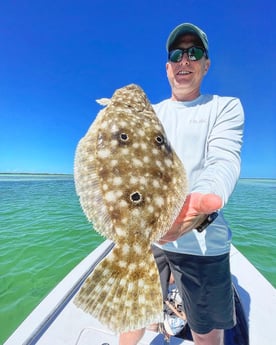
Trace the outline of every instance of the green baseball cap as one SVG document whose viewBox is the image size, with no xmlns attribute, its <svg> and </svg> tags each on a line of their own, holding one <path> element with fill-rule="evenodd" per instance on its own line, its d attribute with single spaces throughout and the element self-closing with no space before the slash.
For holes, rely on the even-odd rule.
<svg viewBox="0 0 276 345">
<path fill-rule="evenodd" d="M 195 35 L 199 38 L 203 45 L 203 46 L 208 54 L 208 40 L 207 36 L 200 28 L 193 24 L 189 23 L 185 23 L 178 25 L 170 34 L 167 40 L 166 46 L 167 52 L 169 52 L 180 37 L 186 34 L 191 34 Z"/>
</svg>

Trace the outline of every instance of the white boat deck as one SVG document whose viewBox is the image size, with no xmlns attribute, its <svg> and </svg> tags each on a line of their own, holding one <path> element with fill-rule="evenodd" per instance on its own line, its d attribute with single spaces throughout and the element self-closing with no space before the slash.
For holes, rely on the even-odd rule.
<svg viewBox="0 0 276 345">
<path fill-rule="evenodd" d="M 233 245 L 231 251 L 231 270 L 233 277 L 233 282 L 236 287 L 243 305 L 247 319 L 249 328 L 249 341 L 250 345 L 271 345 L 276 344 L 275 335 L 275 330 L 276 324 L 275 320 L 276 310 L 276 290 L 261 274 Z"/>
<path fill-rule="evenodd" d="M 19 345 L 23 344 L 54 345 L 118 345 L 118 337 L 111 332 L 88 314 L 85 313 L 74 305 L 71 298 L 76 290 L 71 288 L 79 286 L 81 277 L 87 272 L 87 270 L 102 253 L 109 249 L 111 242 L 106 241 L 89 255 L 64 278 L 61 282 L 38 306 L 3 345 Z M 274 287 L 263 277 L 237 249 L 233 247 L 231 251 L 231 265 L 234 283 L 241 298 L 249 324 L 249 329 L 250 345 L 273 345 L 275 341 L 274 331 L 275 327 L 276 303 L 276 295 Z M 152 332 L 147 331 L 139 345 L 157 345 L 166 344 L 162 335 Z M 190 345 L 194 342 L 171 337 L 169 344 L 174 345 Z M 60 307 L 62 301 L 68 299 L 69 303 L 62 303 L 63 307 Z"/>
</svg>

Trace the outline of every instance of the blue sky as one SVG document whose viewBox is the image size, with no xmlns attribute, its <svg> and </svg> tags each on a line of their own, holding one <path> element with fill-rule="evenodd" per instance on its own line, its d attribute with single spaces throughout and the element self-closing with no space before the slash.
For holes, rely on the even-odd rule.
<svg viewBox="0 0 276 345">
<path fill-rule="evenodd" d="M 177 25 L 183 22 L 191 22 L 201 27 L 209 35 L 211 68 L 203 83 L 202 92 L 239 97 L 244 107 L 246 118 L 244 145 L 242 155 L 242 177 L 261 177 L 276 178 L 276 146 L 275 65 L 276 61 L 274 1 L 226 0 L 222 1 L 188 0 L 160 1 L 154 0 L 108 0 L 48 0 L 0 1 L 0 172 L 35 172 L 72 173 L 75 148 L 79 140 L 84 134 L 100 108 L 95 99 L 111 96 L 116 89 L 130 83 L 137 83 L 144 89 L 153 104 L 171 96 L 165 72 L 166 55 L 165 44 L 169 32 Z"/>
</svg>

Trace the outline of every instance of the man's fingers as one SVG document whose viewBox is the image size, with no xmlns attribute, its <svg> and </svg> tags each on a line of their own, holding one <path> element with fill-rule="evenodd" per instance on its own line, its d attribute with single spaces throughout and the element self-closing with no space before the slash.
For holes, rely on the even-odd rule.
<svg viewBox="0 0 276 345">
<path fill-rule="evenodd" d="M 221 208 L 222 206 L 222 199 L 218 196 L 214 194 L 206 194 L 201 196 L 200 201 L 198 207 L 199 207 L 198 210 L 199 213 L 209 214 Z"/>
<path fill-rule="evenodd" d="M 171 228 L 159 241 L 160 244 L 165 244 L 163 243 L 174 241 L 185 233 L 200 226 L 207 216 L 222 207 L 222 199 L 218 196 L 214 194 L 206 194 L 204 195 L 200 193 L 192 193 L 188 195 L 182 208 L 179 214 Z"/>
</svg>

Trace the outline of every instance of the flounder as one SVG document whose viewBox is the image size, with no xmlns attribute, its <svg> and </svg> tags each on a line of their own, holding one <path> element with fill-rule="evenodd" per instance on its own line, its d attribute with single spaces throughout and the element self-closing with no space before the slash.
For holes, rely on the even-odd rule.
<svg viewBox="0 0 276 345">
<path fill-rule="evenodd" d="M 161 286 L 157 267 L 151 251 L 151 244 L 159 239 L 169 230 L 180 211 L 187 195 L 187 180 L 183 165 L 170 145 L 162 125 L 157 117 L 144 92 L 139 86 L 132 84 L 115 91 L 110 100 L 102 99 L 99 103 L 106 105 L 98 114 L 85 136 L 80 140 L 76 151 L 74 173 L 76 189 L 84 212 L 96 231 L 113 241 L 115 245 L 111 252 L 95 269 L 84 283 L 74 301 L 76 305 L 92 315 L 116 333 L 142 328 L 151 323 L 162 321 L 163 307 Z"/>
</svg>

